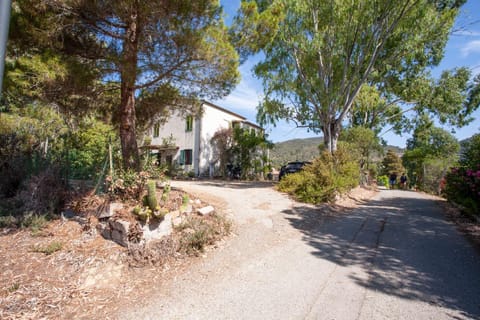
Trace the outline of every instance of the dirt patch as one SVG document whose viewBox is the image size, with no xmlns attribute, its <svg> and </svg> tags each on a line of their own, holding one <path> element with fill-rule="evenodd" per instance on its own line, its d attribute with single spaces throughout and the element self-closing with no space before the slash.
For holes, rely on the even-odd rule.
<svg viewBox="0 0 480 320">
<path fill-rule="evenodd" d="M 101 199 L 86 199 L 79 200 L 75 209 L 88 208 L 89 214 L 59 219 L 51 222 L 39 232 L 33 233 L 29 230 L 6 229 L 0 230 L 0 258 L 2 271 L 0 275 L 0 319 L 111 319 L 118 306 L 129 305 L 134 301 L 143 301 L 150 291 L 158 287 L 164 279 L 170 277 L 194 260 L 185 258 L 197 252 L 177 252 L 177 245 L 185 230 L 179 230 L 167 238 L 146 248 L 126 248 L 101 237 L 95 227 L 99 220 L 90 215 L 98 205 L 102 203 Z M 190 195 L 190 199 L 195 199 L 200 207 L 211 203 L 221 216 L 223 203 L 210 196 L 198 199 L 198 195 Z M 172 190 L 170 197 L 177 207 L 181 203 L 183 194 Z M 215 234 L 206 239 L 210 241 L 203 250 L 212 250 L 218 243 L 212 244 L 214 236 L 223 236 Z M 212 220 L 213 216 L 199 217 L 192 213 L 198 219 Z M 120 214 L 126 215 L 124 209 Z"/>
</svg>

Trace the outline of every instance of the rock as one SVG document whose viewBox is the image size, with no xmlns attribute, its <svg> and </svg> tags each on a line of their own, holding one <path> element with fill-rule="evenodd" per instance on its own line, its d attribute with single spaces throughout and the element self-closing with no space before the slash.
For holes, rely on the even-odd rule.
<svg viewBox="0 0 480 320">
<path fill-rule="evenodd" d="M 128 235 L 130 226 L 130 222 L 125 221 L 121 220 L 111 220 L 107 223 L 98 223 L 97 228 L 103 237 L 106 239 L 112 240 L 120 245 L 127 247 L 128 245 Z"/>
<path fill-rule="evenodd" d="M 162 221 L 152 221 L 148 224 L 144 224 L 142 227 L 143 235 L 145 241 L 148 242 L 152 240 L 157 240 L 163 237 L 171 234 L 173 230 L 172 223 L 172 214 L 168 212 L 164 217 Z"/>
<path fill-rule="evenodd" d="M 183 213 L 189 214 L 192 213 L 193 209 L 193 206 L 189 204 L 184 206 L 183 206 L 180 208 L 180 212 Z"/>
<path fill-rule="evenodd" d="M 196 205 L 201 205 L 201 200 L 199 199 L 195 199 L 193 203 Z"/>
<path fill-rule="evenodd" d="M 199 209 L 197 209 L 197 213 L 198 213 L 203 216 L 207 215 L 214 212 L 216 210 L 213 207 L 213 206 L 208 205 L 210 206 L 203 207 Z"/>
<path fill-rule="evenodd" d="M 62 220 L 66 220 L 71 219 L 77 215 L 75 212 L 69 209 L 65 210 L 65 211 L 61 213 Z"/>
<path fill-rule="evenodd" d="M 122 220 L 112 220 L 114 221 L 109 221 L 109 226 L 111 230 L 111 240 L 123 246 L 128 246 L 128 234 L 130 226 L 130 222 Z"/>
<path fill-rule="evenodd" d="M 174 227 L 177 227 L 181 225 L 183 221 L 181 217 L 177 217 L 173 219 L 172 223 Z"/>
<path fill-rule="evenodd" d="M 112 217 L 115 213 L 115 212 L 120 210 L 123 209 L 123 205 L 122 203 L 112 202 L 114 203 L 109 203 L 104 210 L 101 211 L 98 217 L 100 219 L 108 218 Z"/>
</svg>

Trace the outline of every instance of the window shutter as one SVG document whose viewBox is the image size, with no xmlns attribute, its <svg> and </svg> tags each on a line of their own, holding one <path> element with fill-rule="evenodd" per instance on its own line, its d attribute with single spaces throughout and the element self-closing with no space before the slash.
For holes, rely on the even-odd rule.
<svg viewBox="0 0 480 320">
<path fill-rule="evenodd" d="M 180 151 L 179 164 L 182 165 L 185 163 L 185 150 L 182 150 Z"/>
</svg>

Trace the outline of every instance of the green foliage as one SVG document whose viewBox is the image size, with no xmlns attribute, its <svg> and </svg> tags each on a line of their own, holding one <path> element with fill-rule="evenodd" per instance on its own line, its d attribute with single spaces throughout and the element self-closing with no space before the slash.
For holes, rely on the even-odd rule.
<svg viewBox="0 0 480 320">
<path fill-rule="evenodd" d="M 350 149 L 355 155 L 359 155 L 356 157 L 359 161 L 360 167 L 362 169 L 366 168 L 367 170 L 369 167 L 372 153 L 381 151 L 382 147 L 378 138 L 373 130 L 365 127 L 357 126 L 349 128 L 341 133 L 340 140 L 344 141 L 349 143 Z"/>
<path fill-rule="evenodd" d="M 21 221 L 21 227 L 24 228 L 28 228 L 33 233 L 31 234 L 36 234 L 42 230 L 47 224 L 48 223 L 48 219 L 46 215 L 39 215 L 31 213 L 27 214 Z"/>
<path fill-rule="evenodd" d="M 415 174 L 417 179 L 416 183 L 419 188 L 425 191 L 438 194 L 440 183 L 448 169 L 450 167 L 456 163 L 458 159 L 459 143 L 450 133 L 440 128 L 434 127 L 431 123 L 427 122 L 417 127 L 414 132 L 413 137 L 407 141 L 407 149 L 402 158 L 403 162 L 411 177 Z"/>
<path fill-rule="evenodd" d="M 353 127 L 359 126 L 371 129 L 378 135 L 387 125 L 392 125 L 395 132 L 400 133 L 408 123 L 407 117 L 403 114 L 402 110 L 398 104 L 387 101 L 386 97 L 382 96 L 380 90 L 373 86 L 365 84 L 361 88 L 353 103 L 350 113 L 351 114 L 350 125 Z"/>
<path fill-rule="evenodd" d="M 10 293 L 12 293 L 16 291 L 20 288 L 20 284 L 17 282 L 13 283 L 10 287 L 8 287 L 7 291 Z"/>
<path fill-rule="evenodd" d="M 255 166 L 255 161 L 260 156 L 260 152 L 264 152 L 268 148 L 272 148 L 272 143 L 266 139 L 266 137 L 263 132 L 255 132 L 254 130 L 247 128 L 235 128 L 233 132 L 234 144 L 232 148 L 232 152 L 235 156 L 235 162 L 239 164 L 242 170 L 242 179 L 245 179 L 248 175 L 263 172 L 263 168 L 259 165 Z"/>
<path fill-rule="evenodd" d="M 241 167 L 242 180 L 248 177 L 256 178 L 255 174 L 263 173 L 267 164 L 265 150 L 272 147 L 272 143 L 267 140 L 263 132 L 257 132 L 253 129 L 249 127 L 237 127 L 235 128 L 221 129 L 215 133 L 211 140 L 214 150 L 214 155 L 220 163 L 220 170 L 223 177 L 227 176 L 227 164 L 234 164 Z"/>
<path fill-rule="evenodd" d="M 17 226 L 18 224 L 18 220 L 12 215 L 0 215 L 0 228 L 12 228 Z"/>
<path fill-rule="evenodd" d="M 282 179 L 278 186 L 279 190 L 293 195 L 300 201 L 317 204 L 319 203 L 333 201 L 336 195 L 344 193 L 358 185 L 359 181 L 359 168 L 358 164 L 352 157 L 344 145 L 340 145 L 336 152 L 333 155 L 325 150 L 319 158 L 315 159 L 311 165 L 307 165 L 303 170 L 297 173 L 291 174 Z"/>
<path fill-rule="evenodd" d="M 116 81 L 120 89 L 120 102 L 116 111 L 122 144 L 122 154 L 125 168 L 139 169 L 139 158 L 136 143 L 136 124 L 135 111 L 139 109 L 139 121 L 151 119 L 150 115 L 157 115 L 167 108 L 173 106 L 177 107 L 189 105 L 194 100 L 208 97 L 214 99 L 227 95 L 238 82 L 238 55 L 230 42 L 228 31 L 223 22 L 222 9 L 218 1 L 209 0 L 189 1 L 184 0 L 171 2 L 167 5 L 162 2 L 138 2 L 134 7 L 129 0 L 110 2 L 78 2 L 66 4 L 59 4 L 47 7 L 58 17 L 64 16 L 77 18 L 75 31 L 78 38 L 81 33 L 91 34 L 104 49 L 97 52 L 89 52 L 89 58 L 94 58 L 104 66 L 103 80 Z M 137 98 L 135 91 L 142 89 L 139 105 L 134 104 Z"/>
<path fill-rule="evenodd" d="M 405 172 L 405 168 L 403 167 L 401 158 L 394 152 L 392 150 L 388 150 L 387 153 L 382 162 L 382 175 L 386 175 L 389 176 L 389 175 L 394 173 L 398 175 L 399 175 L 404 172 Z"/>
<path fill-rule="evenodd" d="M 60 242 L 58 241 L 54 241 L 52 242 L 46 246 L 34 246 L 32 249 L 33 253 L 34 252 L 42 253 L 46 255 L 50 255 L 56 252 L 61 250 L 63 248 L 63 244 Z"/>
<path fill-rule="evenodd" d="M 152 180 L 149 180 L 147 184 L 147 200 L 148 206 L 152 211 L 156 210 L 156 209 L 158 205 L 156 194 L 156 182 Z"/>
<path fill-rule="evenodd" d="M 118 145 L 117 137 L 112 127 L 100 121 L 93 119 L 85 119 L 81 124 L 79 128 L 71 133 L 68 140 L 69 146 L 68 145 L 69 167 L 71 173 L 70 177 L 76 179 L 94 179 L 100 174 L 105 162 L 108 158 L 108 148 L 109 142 L 113 147 Z M 116 158 L 114 162 L 119 163 L 117 156 Z"/>
<path fill-rule="evenodd" d="M 387 188 L 389 188 L 389 177 L 385 175 L 382 175 L 377 177 L 377 181 L 378 185 L 385 186 Z"/>
<path fill-rule="evenodd" d="M 461 143 L 461 151 L 460 164 L 465 167 L 474 169 L 476 165 L 480 164 L 480 133 L 474 135 L 470 138 L 466 140 Z"/>
<path fill-rule="evenodd" d="M 356 115 L 354 101 L 365 84 L 380 90 L 380 96 L 386 98 L 386 103 L 378 99 L 373 103 L 378 103 L 382 112 L 376 114 L 381 120 L 369 119 L 370 125 L 377 126 L 384 122 L 388 122 L 387 117 L 397 121 L 395 99 L 410 102 L 423 95 L 419 88 L 427 92 L 433 85 L 430 80 L 425 80 L 428 67 L 436 65 L 440 62 L 449 33 L 458 12 L 458 5 L 438 7 L 434 1 L 425 0 L 413 2 L 407 0 L 395 1 L 364 1 L 360 2 L 288 0 L 268 2 L 257 0 L 266 8 L 270 4 L 282 10 L 276 31 L 263 48 L 265 58 L 255 66 L 255 73 L 263 82 L 265 97 L 259 106 L 258 123 L 276 123 L 281 119 L 290 120 L 315 132 L 323 132 L 325 147 L 330 151 L 335 150 L 342 124 L 349 113 Z M 465 99 L 464 77 L 455 73 L 453 83 L 448 89 L 452 98 L 458 91 Z M 441 114 L 451 114 L 451 119 L 455 118 L 458 104 L 453 108 L 444 108 L 448 102 L 438 106 Z M 435 104 L 414 103 L 420 113 L 426 105 L 432 109 L 437 108 Z M 462 112 L 471 112 L 462 102 Z M 393 106 L 393 111 L 382 111 L 388 106 Z M 369 117 L 374 117 L 374 112 L 369 112 Z M 439 83 L 437 87 L 441 88 L 443 83 Z"/>
<path fill-rule="evenodd" d="M 189 198 L 188 194 L 184 194 L 182 197 L 182 206 L 184 206 L 188 205 L 190 199 Z"/>
<path fill-rule="evenodd" d="M 465 213 L 480 216 L 480 134 L 476 134 L 462 143 L 462 151 L 460 159 L 460 167 L 455 167 L 450 170 L 445 177 L 444 194 L 450 202 L 454 202 L 462 206 Z"/>
<path fill-rule="evenodd" d="M 465 213 L 472 215 L 480 216 L 480 164 L 477 164 L 476 168 L 467 168 L 463 167 L 457 168 L 452 168 L 447 174 L 445 178 L 445 187 L 443 191 L 447 199 L 462 206 Z"/>
</svg>

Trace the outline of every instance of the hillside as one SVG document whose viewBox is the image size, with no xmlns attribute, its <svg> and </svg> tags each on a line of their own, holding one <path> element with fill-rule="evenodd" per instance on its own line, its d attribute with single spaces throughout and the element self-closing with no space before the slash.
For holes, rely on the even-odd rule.
<svg viewBox="0 0 480 320">
<path fill-rule="evenodd" d="M 318 156 L 319 152 L 318 146 L 323 143 L 323 138 L 320 137 L 316 138 L 295 139 L 282 142 L 276 143 L 274 147 L 270 153 L 270 158 L 274 167 L 278 168 L 282 165 L 288 162 L 297 160 L 304 161 L 308 161 Z"/>
<path fill-rule="evenodd" d="M 323 142 L 323 137 L 314 137 L 316 138 L 295 139 L 276 143 L 270 153 L 270 157 L 273 167 L 278 168 L 288 162 L 297 160 L 302 161 L 310 161 L 319 155 L 319 147 Z M 385 152 L 390 149 L 401 156 L 404 152 L 404 149 L 396 146 L 388 145 L 384 147 Z"/>
</svg>

